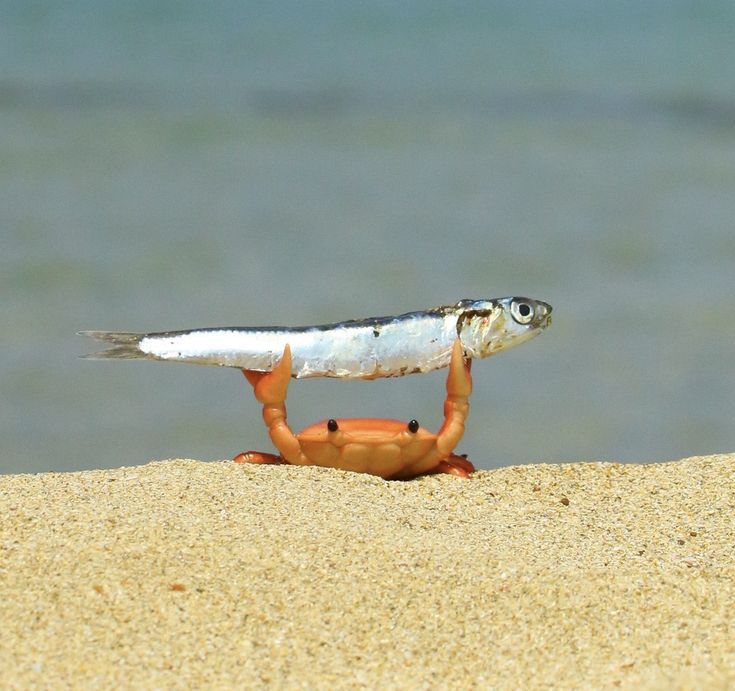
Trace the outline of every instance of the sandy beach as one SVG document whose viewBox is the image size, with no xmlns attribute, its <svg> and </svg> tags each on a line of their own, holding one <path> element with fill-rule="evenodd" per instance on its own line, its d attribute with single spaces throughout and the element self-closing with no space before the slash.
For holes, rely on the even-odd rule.
<svg viewBox="0 0 735 691">
<path fill-rule="evenodd" d="M 735 681 L 735 454 L 643 465 L 584 463 L 522 466 L 479 472 L 469 482 L 445 475 L 401 483 L 327 469 L 173 460 L 117 470 L 0 476 L 0 678 L 3 687 L 244 688 L 733 688 Z"/>
</svg>

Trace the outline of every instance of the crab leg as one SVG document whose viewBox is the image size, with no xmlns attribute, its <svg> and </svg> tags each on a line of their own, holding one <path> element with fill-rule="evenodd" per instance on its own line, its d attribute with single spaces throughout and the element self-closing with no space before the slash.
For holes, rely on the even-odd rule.
<svg viewBox="0 0 735 691">
<path fill-rule="evenodd" d="M 239 454 L 234 457 L 233 461 L 237 463 L 266 464 L 284 464 L 286 463 L 282 457 L 278 455 L 250 450 Z"/>
<path fill-rule="evenodd" d="M 451 474 L 459 477 L 468 478 L 471 473 L 475 472 L 475 467 L 464 455 L 460 456 L 452 453 L 448 458 L 440 462 L 431 472 L 433 474 Z"/>
<path fill-rule="evenodd" d="M 301 451 L 299 441 L 287 423 L 285 401 L 291 376 L 291 355 L 290 346 L 286 344 L 280 361 L 274 369 L 267 373 L 242 370 L 249 383 L 253 386 L 256 399 L 263 404 L 262 415 L 272 441 L 286 463 L 301 465 L 310 463 Z M 278 463 L 280 458 L 269 454 L 262 454 L 255 452 L 247 452 L 236 457 L 237 462 Z"/>
</svg>

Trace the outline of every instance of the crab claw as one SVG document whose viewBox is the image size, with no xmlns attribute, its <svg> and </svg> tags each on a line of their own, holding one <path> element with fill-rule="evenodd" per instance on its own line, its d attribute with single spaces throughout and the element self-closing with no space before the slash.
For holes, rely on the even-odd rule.
<svg viewBox="0 0 735 691">
<path fill-rule="evenodd" d="M 249 383 L 255 388 L 258 383 L 262 378 L 268 374 L 267 372 L 263 372 L 252 370 L 242 369 L 241 371 Z"/>
<path fill-rule="evenodd" d="M 450 455 L 464 433 L 464 422 L 468 414 L 469 408 L 468 398 L 472 390 L 472 383 L 469 365 L 463 356 L 461 341 L 457 338 L 454 343 L 446 385 L 447 395 L 444 404 L 444 422 L 437 436 L 436 448 L 440 456 L 444 461 Z"/>
<path fill-rule="evenodd" d="M 256 399 L 264 405 L 279 405 L 285 401 L 291 376 L 291 366 L 292 362 L 290 344 L 285 345 L 282 357 L 278 364 L 268 373 L 255 372 L 242 370 L 246 377 L 253 386 Z"/>
<path fill-rule="evenodd" d="M 472 381 L 470 373 L 470 369 L 471 361 L 466 360 L 463 355 L 462 345 L 460 340 L 456 339 L 453 346 L 450 363 L 449 373 L 447 378 L 446 387 L 448 395 L 453 398 L 464 397 L 469 397 L 472 390 Z"/>
</svg>

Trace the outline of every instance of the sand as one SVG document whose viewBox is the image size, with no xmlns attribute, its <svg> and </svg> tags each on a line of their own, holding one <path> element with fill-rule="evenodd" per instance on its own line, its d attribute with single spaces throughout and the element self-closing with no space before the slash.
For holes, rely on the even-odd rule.
<svg viewBox="0 0 735 691">
<path fill-rule="evenodd" d="M 634 465 L 583 463 L 513 467 L 479 473 L 469 481 L 445 475 L 401 483 L 328 469 L 172 460 L 116 470 L 0 477 L 0 680 L 2 687 L 245 688 L 733 688 L 735 678 L 735 454 L 693 458 L 665 464 Z"/>
</svg>

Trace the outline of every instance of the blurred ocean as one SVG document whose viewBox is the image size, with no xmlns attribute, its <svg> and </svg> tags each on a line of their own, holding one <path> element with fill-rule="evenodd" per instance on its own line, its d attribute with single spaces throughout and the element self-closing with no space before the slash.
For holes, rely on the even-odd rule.
<svg viewBox="0 0 735 691">
<path fill-rule="evenodd" d="M 224 459 L 247 448 L 271 449 L 258 406 L 237 370 L 143 362 L 93 362 L 76 358 L 95 346 L 74 334 L 78 329 L 156 330 L 223 325 L 303 324 L 404 312 L 467 298 L 528 295 L 554 304 L 554 325 L 542 338 L 475 365 L 471 417 L 461 448 L 482 468 L 541 461 L 608 459 L 642 462 L 735 449 L 735 5 L 731 2 L 539 0 L 480 3 L 400 2 L 23 2 L 3 2 L 0 14 L 0 472 L 26 472 L 134 465 L 156 458 Z M 296 429 L 322 418 L 370 415 L 416 419 L 431 429 L 440 425 L 445 373 L 374 382 L 301 381 L 291 384 L 288 418 Z"/>
</svg>

